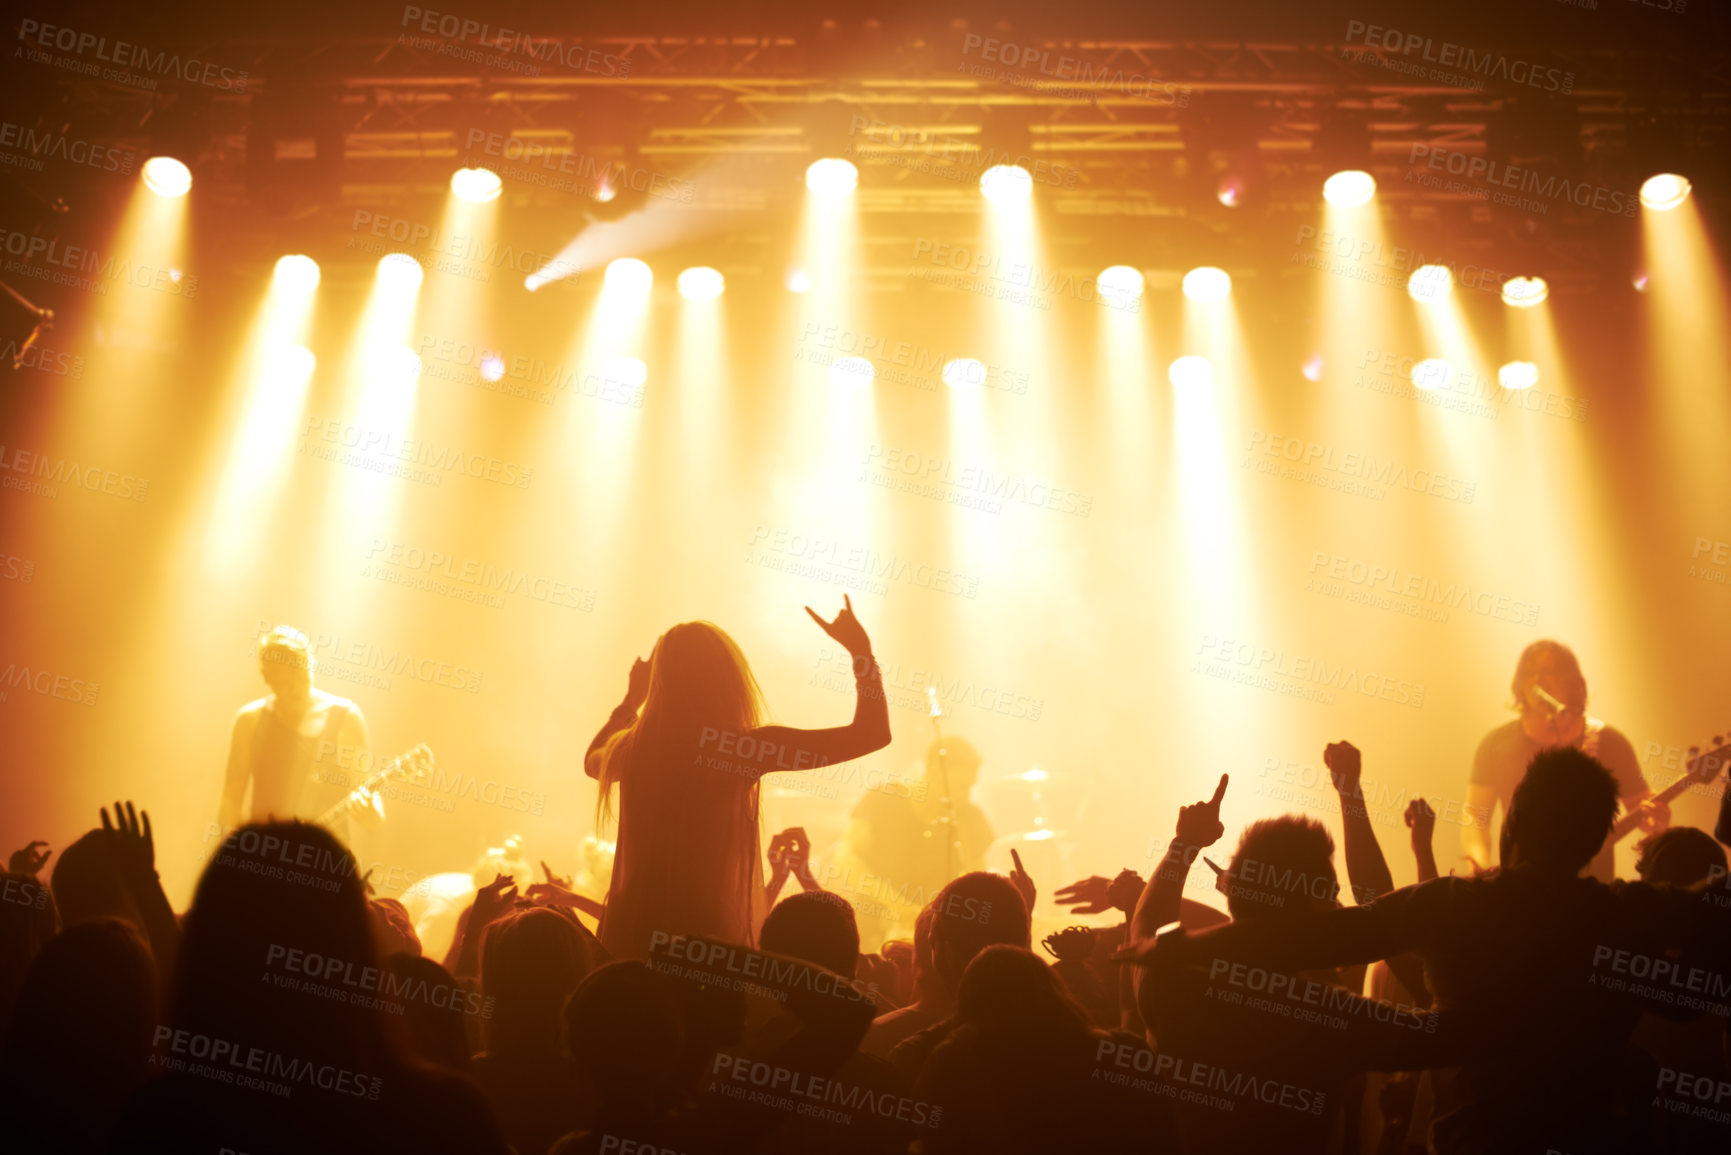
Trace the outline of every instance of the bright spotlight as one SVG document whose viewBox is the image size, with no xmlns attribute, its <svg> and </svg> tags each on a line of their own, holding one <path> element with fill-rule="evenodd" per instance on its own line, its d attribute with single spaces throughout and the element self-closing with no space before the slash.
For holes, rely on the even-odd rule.
<svg viewBox="0 0 1731 1155">
<path fill-rule="evenodd" d="M 604 276 L 605 287 L 622 293 L 647 293 L 653 284 L 653 272 L 646 263 L 634 258 L 618 258 L 607 265 Z"/>
<path fill-rule="evenodd" d="M 1498 382 L 1506 390 L 1525 390 L 1533 387 L 1539 379 L 1539 370 L 1536 364 L 1524 361 L 1514 361 L 1502 365 L 1498 371 Z"/>
<path fill-rule="evenodd" d="M 677 278 L 677 288 L 681 296 L 691 301 L 706 301 L 713 300 L 723 294 L 725 287 L 725 278 L 717 269 L 700 266 L 684 269 Z"/>
<path fill-rule="evenodd" d="M 1205 357 L 1197 355 L 1186 355 L 1175 360 L 1169 365 L 1168 377 L 1171 384 L 1179 388 L 1206 388 L 1212 385 L 1213 369 L 1211 362 Z"/>
<path fill-rule="evenodd" d="M 168 198 L 176 198 L 184 196 L 188 193 L 192 184 L 192 175 L 188 167 L 178 159 L 159 155 L 146 161 L 142 170 L 143 182 L 152 193 Z"/>
<path fill-rule="evenodd" d="M 865 358 L 855 357 L 843 357 L 832 361 L 828 368 L 828 378 L 831 385 L 838 386 L 858 386 L 869 385 L 875 377 L 875 371 L 871 362 Z"/>
<path fill-rule="evenodd" d="M 302 345 L 295 345 L 288 348 L 283 354 L 282 371 L 287 380 L 298 384 L 310 378 L 316 366 L 316 358 L 312 351 Z"/>
<path fill-rule="evenodd" d="M 417 289 L 423 281 L 424 273 L 420 264 L 410 255 L 403 253 L 394 253 L 384 256 L 378 263 L 376 277 L 381 286 L 410 291 Z"/>
<path fill-rule="evenodd" d="M 546 283 L 545 279 L 538 274 L 530 274 L 524 278 L 524 286 L 527 292 L 535 292 Z"/>
<path fill-rule="evenodd" d="M 1412 384 L 1417 388 L 1428 391 L 1446 388 L 1453 374 L 1452 366 L 1443 358 L 1430 358 L 1418 362 L 1414 367 L 1411 374 Z"/>
<path fill-rule="evenodd" d="M 1638 292 L 1646 292 L 1650 285 L 1650 279 L 1647 273 L 1643 272 L 1638 272 L 1631 277 L 1631 286 Z"/>
<path fill-rule="evenodd" d="M 281 257 L 275 265 L 273 279 L 277 285 L 288 291 L 296 293 L 308 293 L 317 288 L 320 281 L 320 269 L 316 261 L 304 255 L 295 254 Z"/>
<path fill-rule="evenodd" d="M 1216 302 L 1228 296 L 1231 291 L 1231 279 L 1228 273 L 1216 267 L 1199 267 L 1188 272 L 1182 280 L 1182 291 L 1187 298 L 1200 302 Z"/>
<path fill-rule="evenodd" d="M 479 367 L 479 375 L 484 381 L 497 382 L 503 378 L 505 370 L 503 358 L 496 354 L 488 353 L 482 357 Z"/>
<path fill-rule="evenodd" d="M 795 268 L 788 273 L 785 284 L 788 290 L 796 294 L 802 294 L 809 291 L 813 287 L 812 277 L 803 269 Z"/>
<path fill-rule="evenodd" d="M 1416 301 L 1433 302 L 1441 300 L 1449 295 L 1453 286 L 1453 275 L 1446 266 L 1436 265 L 1424 265 L 1413 272 L 1409 278 L 1408 287 L 1409 296 Z"/>
<path fill-rule="evenodd" d="M 1517 308 L 1533 308 L 1548 298 L 1548 286 L 1544 278 L 1534 277 L 1514 277 L 1505 282 L 1502 291 L 1503 304 Z"/>
<path fill-rule="evenodd" d="M 1314 383 L 1322 380 L 1325 362 L 1322 354 L 1313 354 L 1301 364 L 1301 374 L 1305 379 Z"/>
<path fill-rule="evenodd" d="M 986 367 L 980 360 L 969 358 L 961 358 L 948 361 L 942 368 L 942 379 L 945 384 L 953 388 L 963 388 L 979 386 L 985 382 L 987 375 Z"/>
<path fill-rule="evenodd" d="M 1375 196 L 1376 184 L 1373 175 L 1361 170 L 1344 170 L 1329 177 L 1324 183 L 1323 194 L 1326 202 L 1339 207 L 1358 207 L 1366 204 Z"/>
<path fill-rule="evenodd" d="M 616 357 L 605 363 L 602 372 L 603 379 L 606 383 L 622 385 L 630 389 L 637 389 L 645 384 L 647 377 L 647 368 L 644 362 L 636 358 L 626 357 Z"/>
<path fill-rule="evenodd" d="M 502 182 L 499 176 L 485 167 L 459 168 L 453 173 L 450 183 L 451 192 L 460 199 L 472 203 L 486 203 L 497 199 L 502 193 Z"/>
<path fill-rule="evenodd" d="M 857 187 L 859 174 L 855 165 L 845 159 L 835 158 L 822 158 L 811 163 L 806 170 L 806 186 L 810 191 L 822 195 L 844 195 L 851 192 Z"/>
<path fill-rule="evenodd" d="M 1096 280 L 1098 292 L 1112 304 L 1121 307 L 1138 301 L 1144 292 L 1145 281 L 1141 272 L 1135 268 L 1123 265 L 1115 265 L 1102 270 Z"/>
<path fill-rule="evenodd" d="M 1669 211 L 1679 206 L 1689 197 L 1692 187 L 1690 181 L 1681 175 L 1666 173 L 1649 177 L 1641 187 L 1639 196 L 1643 206 L 1656 211 Z"/>
<path fill-rule="evenodd" d="M 987 169 L 982 175 L 980 181 L 981 192 L 989 200 L 996 202 L 1014 202 L 1028 199 L 1032 193 L 1032 176 L 1026 169 L 1018 165 L 996 165 Z"/>
<path fill-rule="evenodd" d="M 422 370 L 421 358 L 410 347 L 398 345 L 381 350 L 375 358 L 373 367 L 377 373 L 393 383 L 410 384 L 419 376 Z"/>
<path fill-rule="evenodd" d="M 1236 207 L 1243 198 L 1244 190 L 1241 182 L 1234 178 L 1228 177 L 1221 180 L 1218 185 L 1216 196 L 1220 204 L 1227 207 Z"/>
</svg>

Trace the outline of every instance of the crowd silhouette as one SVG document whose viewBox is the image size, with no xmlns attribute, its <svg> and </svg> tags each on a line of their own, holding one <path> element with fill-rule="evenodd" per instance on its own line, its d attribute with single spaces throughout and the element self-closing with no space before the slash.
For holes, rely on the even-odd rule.
<svg viewBox="0 0 1731 1155">
<path fill-rule="evenodd" d="M 1726 877 L 1731 795 L 1713 832 L 1669 826 L 1641 843 L 1636 879 L 1603 881 L 1604 846 L 1631 786 L 1579 742 L 1537 746 L 1505 797 L 1499 865 L 1440 877 L 1431 843 L 1437 816 L 1419 799 L 1404 812 L 1419 883 L 1397 890 L 1364 794 L 1360 751 L 1339 741 L 1323 753 L 1339 802 L 1341 840 L 1307 814 L 1270 814 L 1244 828 L 1223 867 L 1206 853 L 1224 838 L 1225 774 L 1208 797 L 1149 823 L 1168 843 L 1151 874 L 1100 874 L 1056 889 L 1052 902 L 1081 916 L 1121 912 L 1118 925 L 1070 928 L 1033 943 L 1037 882 L 1026 870 L 958 872 L 922 906 L 910 941 L 863 942 L 854 906 L 813 877 L 803 829 L 758 843 L 761 780 L 859 758 L 890 743 L 887 703 L 869 638 L 848 604 L 833 620 L 810 616 L 853 657 L 857 707 L 850 723 L 820 730 L 770 725 L 742 650 L 712 623 L 674 625 L 630 672 L 627 691 L 584 758 L 618 842 L 606 901 L 543 867 L 541 881 L 495 870 L 429 957 L 405 903 L 376 896 L 341 840 L 310 821 L 251 821 L 226 832 L 179 916 L 159 885 L 150 817 L 126 801 L 58 853 L 37 841 L 11 855 L 0 890 L 0 1150 L 27 1152 L 456 1152 L 576 1155 L 1084 1152 L 1510 1155 L 1731 1152 L 1731 881 Z"/>
</svg>

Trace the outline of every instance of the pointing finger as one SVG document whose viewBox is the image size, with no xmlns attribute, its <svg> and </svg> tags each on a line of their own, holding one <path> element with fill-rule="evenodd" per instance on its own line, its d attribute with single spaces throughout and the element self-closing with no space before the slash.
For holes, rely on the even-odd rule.
<svg viewBox="0 0 1731 1155">
<path fill-rule="evenodd" d="M 1213 807 L 1218 807 L 1222 800 L 1229 781 L 1229 775 L 1223 773 L 1216 789 L 1210 801 L 1209 805 Z"/>
</svg>

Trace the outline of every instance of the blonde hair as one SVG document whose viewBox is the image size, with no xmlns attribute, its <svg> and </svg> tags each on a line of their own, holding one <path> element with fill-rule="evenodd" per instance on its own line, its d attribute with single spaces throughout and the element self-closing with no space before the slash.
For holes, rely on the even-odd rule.
<svg viewBox="0 0 1731 1155">
<path fill-rule="evenodd" d="M 258 645 L 258 654 L 261 667 L 274 664 L 285 664 L 297 666 L 310 672 L 316 664 L 310 641 L 304 633 L 290 626 L 278 625 L 260 638 Z"/>
<path fill-rule="evenodd" d="M 612 735 L 602 748 L 597 805 L 598 826 L 613 819 L 613 791 L 627 761 L 640 757 L 659 758 L 684 748 L 695 750 L 703 726 L 741 734 L 761 725 L 766 717 L 760 688 L 741 649 L 725 631 L 709 621 L 695 621 L 676 624 L 659 638 L 651 655 L 648 691 L 638 718 L 629 726 Z"/>
</svg>

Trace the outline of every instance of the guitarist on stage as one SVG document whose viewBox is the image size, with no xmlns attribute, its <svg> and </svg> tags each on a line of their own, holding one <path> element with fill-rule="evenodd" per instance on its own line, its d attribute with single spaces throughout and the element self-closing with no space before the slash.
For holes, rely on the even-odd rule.
<svg viewBox="0 0 1731 1155">
<path fill-rule="evenodd" d="M 259 641 L 260 672 L 272 693 L 241 708 L 234 722 L 219 816 L 224 831 L 250 820 L 315 818 L 340 801 L 365 778 L 370 763 L 368 730 L 360 709 L 351 701 L 315 688 L 312 680 L 316 662 L 307 636 L 289 626 L 276 626 Z M 335 828 L 332 833 L 347 843 L 350 830 Z"/>
<path fill-rule="evenodd" d="M 1480 871 L 1491 866 L 1489 827 L 1492 811 L 1500 804 L 1506 819 L 1513 794 L 1534 755 L 1547 746 L 1576 746 L 1595 758 L 1614 774 L 1624 810 L 1632 811 L 1651 795 L 1632 744 L 1622 732 L 1586 714 L 1587 685 L 1574 653 L 1558 641 L 1542 640 L 1530 644 L 1520 656 L 1511 686 L 1519 718 L 1487 733 L 1475 753 L 1466 806 L 1477 823 L 1463 827 L 1464 853 Z M 1608 883 L 1614 874 L 1614 842 L 1608 839 L 1585 873 Z M 1661 802 L 1650 807 L 1639 825 L 1645 832 L 1661 829 L 1668 823 L 1669 809 Z"/>
</svg>

